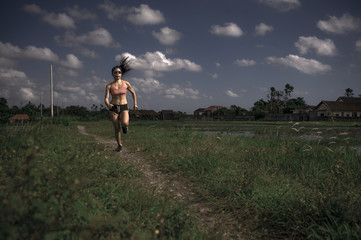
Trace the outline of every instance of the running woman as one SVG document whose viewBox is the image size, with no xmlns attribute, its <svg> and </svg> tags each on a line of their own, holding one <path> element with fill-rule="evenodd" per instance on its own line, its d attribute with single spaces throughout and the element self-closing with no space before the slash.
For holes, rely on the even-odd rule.
<svg viewBox="0 0 361 240">
<path fill-rule="evenodd" d="M 112 74 L 114 81 L 106 85 L 105 94 L 105 103 L 109 110 L 110 117 L 114 127 L 115 134 L 115 138 L 118 144 L 116 151 L 120 152 L 123 146 L 121 142 L 121 127 L 123 133 L 126 134 L 128 130 L 129 120 L 129 110 L 126 95 L 128 90 L 132 95 L 134 105 L 133 109 L 138 110 L 136 94 L 134 90 L 131 86 L 129 82 L 121 79 L 122 76 L 131 70 L 129 61 L 128 57 L 124 57 L 120 60 L 120 64 L 112 68 Z M 109 95 L 113 98 L 109 104 Z"/>
</svg>

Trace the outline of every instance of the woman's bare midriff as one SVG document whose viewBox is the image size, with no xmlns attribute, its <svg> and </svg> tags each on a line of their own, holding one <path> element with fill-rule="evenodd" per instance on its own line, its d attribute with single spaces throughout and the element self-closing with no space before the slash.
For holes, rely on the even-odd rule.
<svg viewBox="0 0 361 240">
<path fill-rule="evenodd" d="M 116 97 L 112 97 L 111 104 L 116 105 L 122 105 L 127 104 L 127 100 L 126 97 L 118 96 Z"/>
</svg>

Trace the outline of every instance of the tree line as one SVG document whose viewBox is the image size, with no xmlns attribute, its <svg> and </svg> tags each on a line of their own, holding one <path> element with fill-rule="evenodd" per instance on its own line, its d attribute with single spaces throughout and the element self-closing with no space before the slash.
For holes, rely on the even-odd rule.
<svg viewBox="0 0 361 240">
<path fill-rule="evenodd" d="M 44 116 L 47 117 L 51 115 L 51 111 L 50 107 L 46 107 L 42 104 L 37 106 L 29 101 L 25 106 L 21 107 L 15 106 L 9 107 L 6 98 L 0 98 L 0 123 L 6 123 L 9 118 L 17 114 L 27 114 L 31 120 L 35 120 L 39 119 Z M 83 106 L 68 106 L 64 108 L 56 105 L 53 106 L 54 116 L 57 117 L 74 117 L 80 120 L 94 120 L 107 119 L 109 115 L 106 107 L 100 104 L 100 108 L 94 104 L 93 104 L 90 110 Z"/>
<path fill-rule="evenodd" d="M 303 110 L 311 108 L 306 103 L 304 99 L 300 97 L 296 98 L 292 98 L 291 95 L 294 90 L 294 87 L 287 83 L 284 88 L 285 89 L 278 90 L 274 87 L 270 87 L 266 100 L 260 99 L 254 103 L 253 107 L 250 111 L 235 105 L 231 105 L 230 108 L 226 108 L 220 109 L 214 112 L 212 116 L 237 116 L 254 115 L 257 120 L 265 116 L 266 113 L 280 114 L 281 113 L 291 113 L 295 110 Z"/>
<path fill-rule="evenodd" d="M 278 90 L 274 87 L 271 87 L 267 96 L 267 101 L 261 99 L 254 103 L 253 110 L 255 114 L 256 118 L 261 118 L 267 113 L 277 114 L 284 113 L 291 113 L 295 110 L 305 110 L 311 108 L 305 101 L 303 97 L 292 98 L 291 95 L 294 91 L 294 87 L 287 83 L 284 87 L 284 89 Z"/>
<path fill-rule="evenodd" d="M 231 105 L 230 108 L 226 108 L 220 109 L 216 111 L 211 115 L 216 116 L 238 116 L 253 115 L 257 119 L 263 118 L 267 113 L 272 114 L 285 114 L 294 112 L 296 110 L 300 111 L 305 110 L 312 109 L 313 106 L 308 105 L 303 97 L 292 98 L 292 94 L 294 90 L 294 87 L 288 83 L 286 83 L 283 89 L 278 90 L 274 87 L 270 87 L 267 96 L 267 100 L 260 99 L 254 103 L 253 107 L 250 111 L 235 105 Z M 346 97 L 354 97 L 353 89 L 346 87 L 344 95 Z M 361 95 L 357 96 L 361 97 Z"/>
<path fill-rule="evenodd" d="M 266 100 L 260 99 L 255 102 L 250 111 L 236 105 L 232 105 L 228 108 L 225 107 L 212 113 L 213 116 L 237 116 L 254 115 L 257 120 L 264 117 L 266 113 L 276 114 L 291 113 L 296 110 L 305 110 L 311 108 L 302 97 L 292 98 L 292 94 L 294 90 L 293 86 L 287 83 L 284 88 L 278 90 L 274 87 L 270 87 Z M 7 122 L 10 117 L 19 114 L 27 114 L 32 121 L 40 118 L 43 116 L 50 116 L 51 112 L 50 107 L 46 107 L 42 105 L 37 106 L 29 101 L 26 105 L 20 108 L 16 106 L 9 107 L 5 98 L 0 98 L 0 122 L 3 123 Z M 90 110 L 82 106 L 68 106 L 64 108 L 55 105 L 53 108 L 55 116 L 75 117 L 81 120 L 93 120 L 108 119 L 108 109 L 100 103 L 99 108 L 97 105 L 93 104 Z M 346 88 L 344 96 L 349 97 L 353 97 L 355 92 L 350 88 Z M 182 116 L 187 114 L 178 112 Z"/>
</svg>

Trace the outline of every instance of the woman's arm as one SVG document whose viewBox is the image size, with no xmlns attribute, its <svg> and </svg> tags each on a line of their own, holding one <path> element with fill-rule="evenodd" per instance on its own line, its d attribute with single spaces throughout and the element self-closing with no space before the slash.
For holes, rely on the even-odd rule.
<svg viewBox="0 0 361 240">
<path fill-rule="evenodd" d="M 109 102 L 109 91 L 110 85 L 108 85 L 110 84 L 106 85 L 105 92 L 105 98 L 104 100 L 107 107 L 109 109 L 112 107 L 110 103 Z"/>
<path fill-rule="evenodd" d="M 137 110 L 138 108 L 136 94 L 134 90 L 131 86 L 129 82 L 125 83 L 127 84 L 127 88 L 132 95 L 134 104 L 134 110 Z"/>
</svg>

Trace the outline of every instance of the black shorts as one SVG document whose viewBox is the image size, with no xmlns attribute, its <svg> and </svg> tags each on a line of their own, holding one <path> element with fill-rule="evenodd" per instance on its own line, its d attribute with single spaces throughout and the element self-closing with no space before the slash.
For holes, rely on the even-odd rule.
<svg viewBox="0 0 361 240">
<path fill-rule="evenodd" d="M 126 104 L 122 105 L 115 105 L 110 109 L 108 110 L 114 112 L 118 114 L 119 114 L 124 111 L 129 111 L 128 106 L 129 105 Z"/>
</svg>

